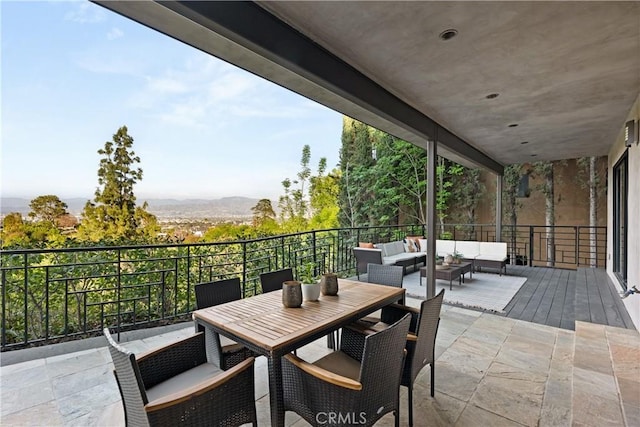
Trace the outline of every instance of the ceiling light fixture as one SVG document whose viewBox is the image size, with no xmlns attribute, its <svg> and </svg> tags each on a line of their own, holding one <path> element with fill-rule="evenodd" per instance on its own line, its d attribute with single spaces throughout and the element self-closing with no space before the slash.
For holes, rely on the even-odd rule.
<svg viewBox="0 0 640 427">
<path fill-rule="evenodd" d="M 522 145 L 524 145 L 530 143 L 527 141 L 523 141 L 519 143 Z"/>
<path fill-rule="evenodd" d="M 511 128 L 519 126 L 517 123 L 512 123 L 514 124 L 509 124 L 508 127 L 512 127 Z"/>
<path fill-rule="evenodd" d="M 456 36 L 457 36 L 458 32 L 456 29 L 448 29 L 439 34 L 439 38 L 444 41 L 450 40 Z"/>
<path fill-rule="evenodd" d="M 498 97 L 500 95 L 497 93 L 493 93 L 486 95 L 486 98 L 489 99 L 494 99 Z"/>
<path fill-rule="evenodd" d="M 531 157 L 537 157 L 537 154 L 531 154 Z"/>
</svg>

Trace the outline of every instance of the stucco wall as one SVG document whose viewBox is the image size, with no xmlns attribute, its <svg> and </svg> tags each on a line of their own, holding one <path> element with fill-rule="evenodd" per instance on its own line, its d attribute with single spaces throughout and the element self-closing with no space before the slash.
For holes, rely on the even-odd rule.
<svg viewBox="0 0 640 427">
<path fill-rule="evenodd" d="M 612 280 L 620 286 L 617 279 L 613 273 L 613 178 L 613 167 L 625 152 L 628 151 L 628 185 L 628 221 L 627 276 L 627 287 L 637 286 L 640 290 L 640 145 L 635 144 L 629 148 L 625 147 L 623 137 L 624 128 L 622 127 L 616 142 L 608 154 L 608 169 L 607 226 L 607 271 Z M 637 329 L 640 330 L 640 294 L 634 294 L 623 300 L 626 307 Z M 634 119 L 640 123 L 640 95 L 636 101 L 625 122 Z"/>
</svg>

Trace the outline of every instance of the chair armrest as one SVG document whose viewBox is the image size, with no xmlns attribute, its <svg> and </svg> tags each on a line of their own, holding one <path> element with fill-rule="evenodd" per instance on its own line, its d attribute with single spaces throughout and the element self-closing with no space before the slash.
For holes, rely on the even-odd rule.
<svg viewBox="0 0 640 427">
<path fill-rule="evenodd" d="M 307 362 L 292 354 L 284 355 L 285 359 L 300 370 L 322 381 L 345 388 L 358 391 L 362 389 L 362 384 L 359 382 L 352 379 L 332 372 Z"/>
<path fill-rule="evenodd" d="M 389 325 L 393 324 L 401 319 L 408 313 L 411 315 L 410 327 L 410 331 L 415 331 L 417 326 L 418 318 L 419 320 L 420 311 L 414 308 L 398 304 L 391 304 L 382 308 L 381 317 L 381 321 Z"/>
<path fill-rule="evenodd" d="M 150 402 L 145 406 L 145 412 L 150 413 L 166 409 L 171 407 L 193 399 L 219 387 L 225 383 L 239 376 L 245 371 L 253 369 L 255 358 L 250 357 L 237 365 L 215 376 L 205 380 L 198 384 L 180 391 L 163 397 Z"/>
<path fill-rule="evenodd" d="M 187 338 L 140 355 L 136 357 L 142 380 L 146 388 L 149 388 L 190 369 L 194 367 L 207 362 L 205 344 L 204 333 L 201 332 Z"/>
</svg>

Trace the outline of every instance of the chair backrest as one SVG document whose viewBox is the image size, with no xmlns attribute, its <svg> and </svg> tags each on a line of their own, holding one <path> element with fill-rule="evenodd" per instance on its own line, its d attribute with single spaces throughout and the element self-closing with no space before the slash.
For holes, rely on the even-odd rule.
<svg viewBox="0 0 640 427">
<path fill-rule="evenodd" d="M 284 281 L 294 281 L 292 268 L 290 268 L 280 270 L 268 272 L 260 274 L 260 280 L 262 289 L 262 293 L 266 293 L 282 289 L 282 285 Z"/>
<path fill-rule="evenodd" d="M 403 364 L 406 339 L 410 324 L 410 315 L 408 314 L 397 322 L 387 328 L 373 334 L 366 336 L 362 356 L 360 371 L 360 381 L 363 386 L 362 392 L 375 397 L 382 404 L 389 400 L 394 401 L 399 389 Z"/>
<path fill-rule="evenodd" d="M 123 402 L 125 413 L 125 425 L 148 426 L 149 424 L 144 407 L 148 401 L 145 390 L 136 359 L 134 354 L 117 344 L 113 339 L 108 328 L 104 328 L 103 333 L 107 341 L 108 346 L 115 369 L 115 375 Z"/>
<path fill-rule="evenodd" d="M 196 303 L 197 308 L 200 309 L 209 307 L 241 299 L 242 293 L 240 283 L 240 279 L 236 277 L 231 279 L 222 280 L 211 282 L 203 283 L 195 285 Z"/>
<path fill-rule="evenodd" d="M 445 290 L 443 289 L 434 297 L 426 300 L 421 303 L 419 318 L 416 327 L 417 340 L 412 350 L 407 361 L 407 367 L 411 369 L 411 377 L 413 381 L 423 367 L 434 362 L 434 357 L 436 337 L 439 324 L 440 314 Z"/>
<path fill-rule="evenodd" d="M 392 265 L 368 264 L 367 269 L 367 282 L 372 283 L 403 288 L 402 287 L 404 272 L 404 267 Z"/>
<path fill-rule="evenodd" d="M 367 265 L 370 263 L 383 264 L 382 254 L 382 250 L 376 248 L 372 249 L 368 248 L 353 248 L 353 252 L 356 259 L 356 266 L 358 274 L 367 272 Z"/>
</svg>

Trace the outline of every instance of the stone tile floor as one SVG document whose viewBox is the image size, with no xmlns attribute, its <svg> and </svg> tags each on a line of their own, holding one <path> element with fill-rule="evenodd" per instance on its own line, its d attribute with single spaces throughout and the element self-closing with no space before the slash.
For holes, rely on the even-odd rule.
<svg viewBox="0 0 640 427">
<path fill-rule="evenodd" d="M 414 412 L 417 426 L 477 426 L 481 425 L 502 426 L 605 426 L 640 426 L 640 337 L 637 331 L 579 322 L 575 332 L 444 305 L 437 342 L 435 398 L 429 397 L 429 371 L 426 367 L 420 375 L 414 394 Z M 122 407 L 107 348 L 94 349 L 3 366 L 0 371 L 0 426 L 32 425 L 37 426 L 123 426 Z M 256 359 L 256 398 L 260 426 L 269 426 L 268 384 L 265 357 Z M 123 344 L 135 352 L 144 351 L 193 333 L 189 323 L 183 329 Z M 323 339 L 300 349 L 298 355 L 312 361 L 328 352 Z M 401 388 L 401 425 L 407 425 L 406 388 Z M 293 413 L 287 413 L 286 425 L 302 426 L 307 424 Z M 387 415 L 378 425 L 393 425 L 393 415 Z M 408 304 L 417 306 L 418 300 L 408 299 Z"/>
</svg>

